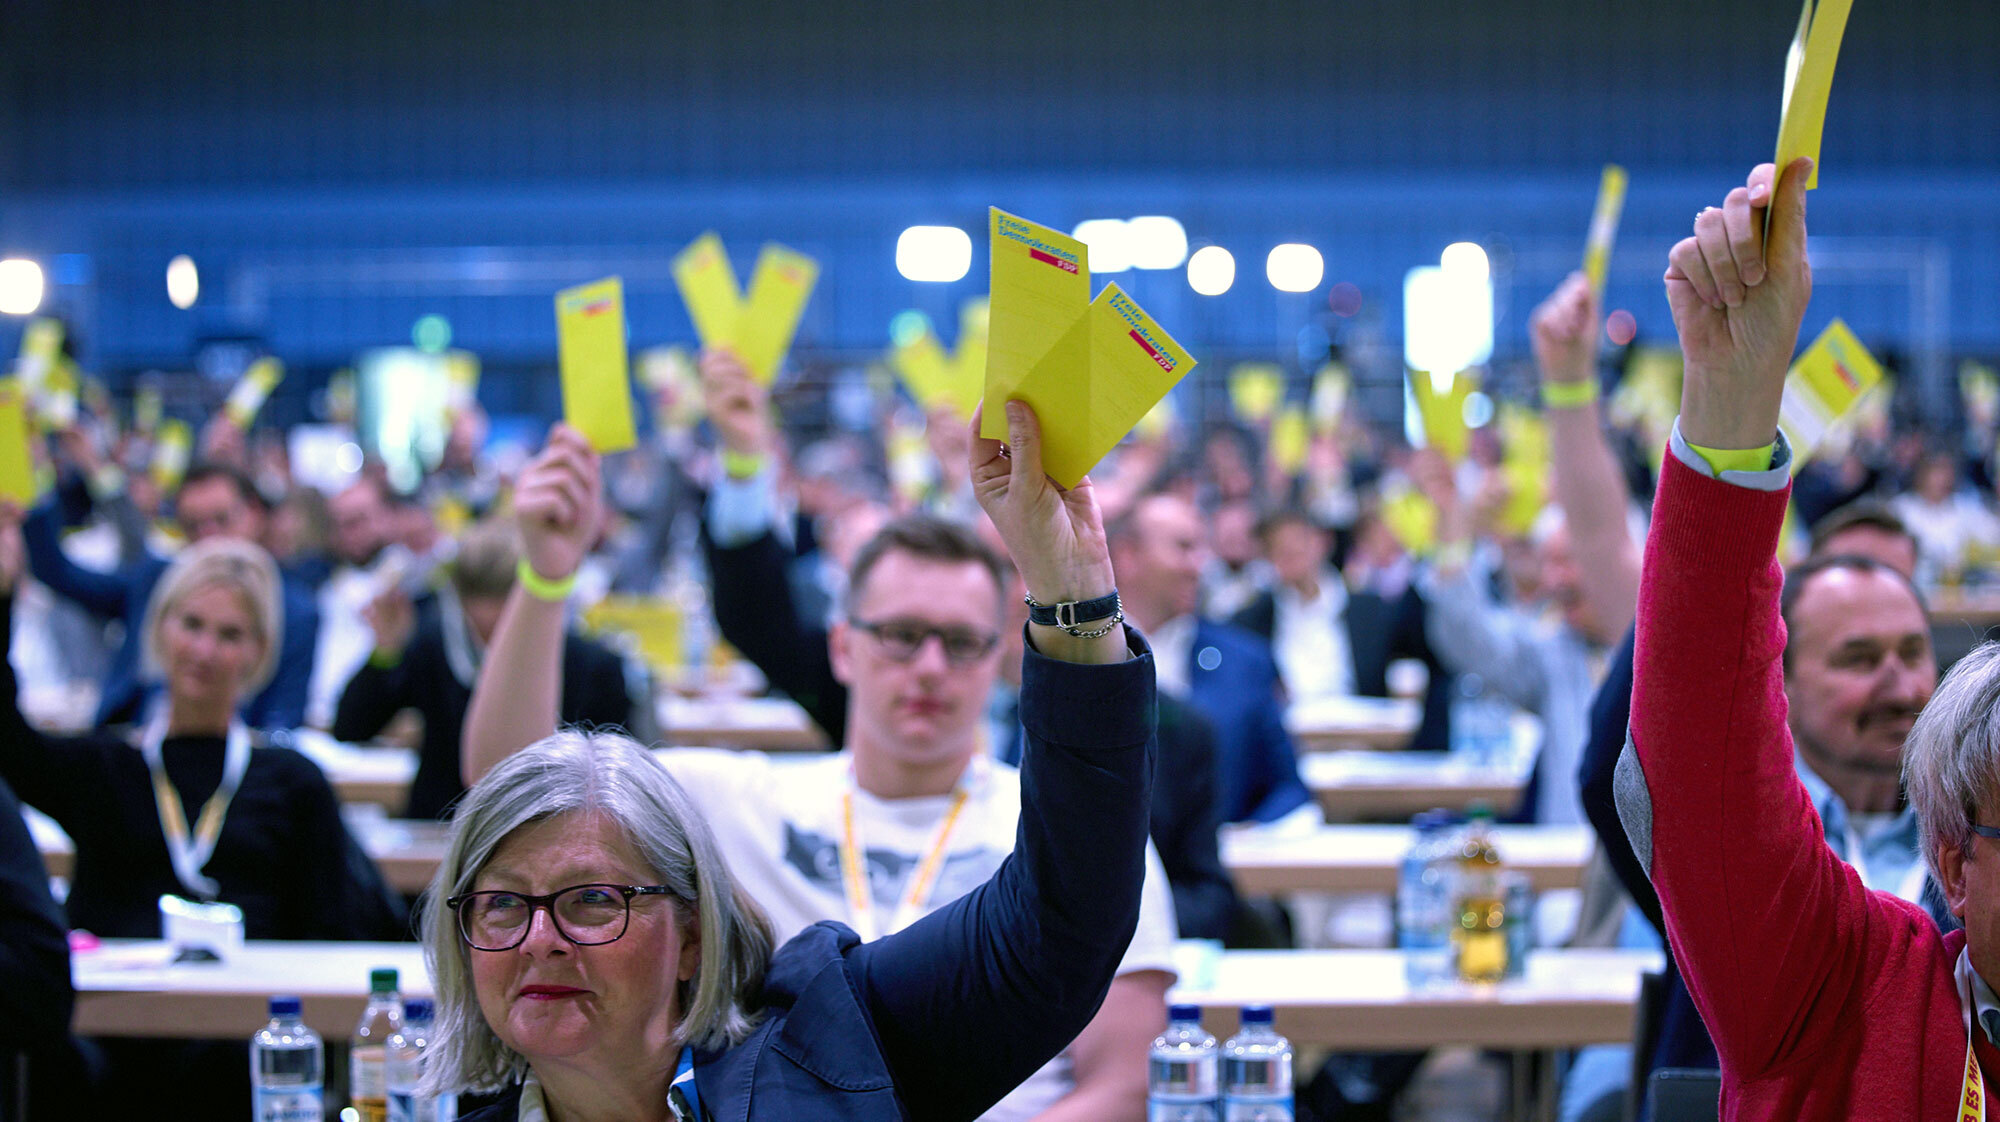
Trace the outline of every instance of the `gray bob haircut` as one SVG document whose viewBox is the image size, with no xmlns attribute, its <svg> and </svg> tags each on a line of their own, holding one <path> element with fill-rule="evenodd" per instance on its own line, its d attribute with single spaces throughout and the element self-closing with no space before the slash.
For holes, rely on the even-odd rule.
<svg viewBox="0 0 2000 1122">
<path fill-rule="evenodd" d="M 254 695 L 267 684 L 275 672 L 283 642 L 282 584 L 278 569 L 270 554 L 254 543 L 230 538 L 211 538 L 182 548 L 161 576 L 146 607 L 142 628 L 142 650 L 147 675 L 158 678 L 165 670 L 164 624 L 171 613 L 191 594 L 214 585 L 236 590 L 250 615 L 255 633 L 263 645 L 260 655 L 238 685 L 242 698 Z"/>
<path fill-rule="evenodd" d="M 1918 814 L 1922 854 L 1934 877 L 1938 877 L 1938 850 L 1944 844 L 1963 852 L 1972 844 L 1972 829 L 1984 804 L 1990 809 L 1995 795 L 2000 793 L 2000 642 L 1986 642 L 1958 661 L 1944 678 L 1914 724 L 1905 744 L 1903 778 L 1907 798 Z"/>
<path fill-rule="evenodd" d="M 436 996 L 436 1024 L 424 1086 L 428 1093 L 467 1089 L 492 1092 L 525 1075 L 526 1061 L 498 1038 L 482 1015 L 471 979 L 470 954 L 445 899 L 469 891 L 500 843 L 523 826 L 575 811 L 601 812 L 620 825 L 661 884 L 673 889 L 676 909 L 696 909 L 701 953 L 695 976 L 678 987 L 681 1016 L 674 1043 L 717 1049 L 741 1042 L 753 1028 L 773 939 L 767 918 L 731 878 L 707 822 L 686 793 L 642 746 L 621 734 L 565 728 L 502 761 L 466 794 L 455 813 L 447 849 L 421 908 L 421 937 Z M 672 972 L 676 964 L 662 961 L 660 970 Z"/>
</svg>

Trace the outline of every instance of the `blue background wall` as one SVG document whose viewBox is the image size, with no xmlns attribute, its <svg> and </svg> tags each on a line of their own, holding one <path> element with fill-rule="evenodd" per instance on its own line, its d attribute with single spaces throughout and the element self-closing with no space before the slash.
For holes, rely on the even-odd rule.
<svg viewBox="0 0 2000 1122">
<path fill-rule="evenodd" d="M 1238 285 L 1222 298 L 1195 297 L 1178 271 L 1119 278 L 1200 354 L 1288 353 L 1299 328 L 1325 316 L 1324 294 L 1282 297 L 1262 279 L 1263 254 L 1277 241 L 1307 240 L 1327 255 L 1327 283 L 1355 281 L 1391 341 L 1400 332 L 1402 274 L 1460 238 L 1486 243 L 1496 256 L 1502 356 L 1522 350 L 1526 311 L 1578 255 L 1600 164 L 1624 162 L 1634 180 L 1610 295 L 1655 336 L 1669 329 L 1657 284 L 1667 246 L 1774 144 L 1783 52 L 1798 10 L 1786 0 L 1209 3 L 1184 0 L 1120 7 L 1036 0 L 1006 5 L 621 0 L 125 3 L 102 0 L 10 0 L 0 8 L 0 247 L 54 264 L 56 305 L 79 321 L 89 363 L 105 371 L 185 364 L 199 336 L 243 331 L 300 366 L 339 364 L 363 347 L 406 341 L 416 316 L 440 311 L 488 362 L 533 369 L 552 360 L 554 288 L 617 270 L 627 276 L 635 345 L 690 336 L 665 260 L 703 228 L 719 228 L 744 268 L 760 240 L 774 237 L 821 257 L 828 268 L 799 339 L 806 353 L 853 355 L 881 346 L 891 314 L 912 305 L 942 316 L 984 287 L 984 207 L 994 203 L 1064 228 L 1083 218 L 1166 212 L 1238 256 Z M 1886 350 L 2000 351 L 2000 4 L 1861 1 L 1848 28 L 1812 212 L 1821 290 L 1807 329 L 1837 313 Z M 903 282 L 892 265 L 895 234 L 918 222 L 965 226 L 979 247 L 971 277 L 949 287 Z M 203 268 L 203 302 L 188 313 L 169 306 L 161 279 L 167 258 L 185 251 Z"/>
</svg>

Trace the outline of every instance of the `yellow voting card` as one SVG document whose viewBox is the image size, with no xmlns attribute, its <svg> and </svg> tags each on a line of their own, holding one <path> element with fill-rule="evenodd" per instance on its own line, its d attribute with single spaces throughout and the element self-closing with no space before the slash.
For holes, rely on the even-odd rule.
<svg viewBox="0 0 2000 1122">
<path fill-rule="evenodd" d="M 984 298 L 966 301 L 961 310 L 959 336 L 951 361 L 953 385 L 958 389 L 962 414 L 969 419 L 977 405 L 983 387 L 987 358 L 989 323 L 989 304 Z"/>
<path fill-rule="evenodd" d="M 1793 472 L 1827 440 L 1830 430 L 1849 415 L 1865 394 L 1883 380 L 1883 370 L 1843 322 L 1836 318 L 1796 361 L 1786 379 L 1780 406 L 1780 425 L 1793 449 Z"/>
<path fill-rule="evenodd" d="M 764 245 L 753 273 L 751 287 L 740 314 L 733 346 L 739 356 L 759 383 L 771 385 L 795 337 L 796 330 L 817 279 L 820 267 L 814 259 L 773 243 Z"/>
<path fill-rule="evenodd" d="M 1547 502 L 1550 466 L 1550 441 L 1545 420 L 1526 408 L 1513 404 L 1505 404 L 1500 409 L 1499 424 L 1503 442 L 1502 476 L 1507 486 L 1507 499 L 1498 515 L 1499 528 L 1509 534 L 1519 536 L 1527 534 Z"/>
<path fill-rule="evenodd" d="M 1627 188 L 1627 172 L 1617 164 L 1607 164 L 1603 169 L 1598 196 L 1588 234 L 1583 267 L 1593 293 L 1601 299 L 1605 288 L 1609 263 L 1615 242 Z"/>
<path fill-rule="evenodd" d="M 983 398 L 992 405 L 982 415 L 981 436 L 1001 440 L 1007 435 L 1003 403 L 1021 395 L 1020 386 L 1037 370 L 1045 367 L 1044 383 L 1068 382 L 1081 404 L 1086 404 L 1091 342 L 1086 318 L 1090 300 L 1090 280 L 1086 250 L 1081 241 L 992 207 L 989 214 L 990 252 L 989 324 Z M 1051 420 L 1041 413 L 1045 430 Z"/>
<path fill-rule="evenodd" d="M 1239 419 L 1255 424 L 1263 423 L 1272 417 L 1282 401 L 1284 393 L 1284 372 L 1278 365 L 1267 363 L 1241 363 L 1231 369 L 1228 382 L 1232 410 Z"/>
<path fill-rule="evenodd" d="M 42 317 L 30 320 L 24 328 L 20 344 L 16 374 L 21 379 L 23 391 L 33 396 L 55 369 L 65 336 L 65 329 L 61 320 Z"/>
<path fill-rule="evenodd" d="M 1316 430 L 1322 433 L 1330 433 L 1337 429 L 1344 414 L 1351 389 L 1352 375 L 1343 364 L 1328 362 L 1314 376 L 1310 400 L 1312 421 Z"/>
<path fill-rule="evenodd" d="M 1178 412 L 1171 397 L 1164 397 L 1143 416 L 1135 427 L 1135 432 L 1142 440 L 1153 441 L 1161 440 L 1169 436 L 1178 419 Z"/>
<path fill-rule="evenodd" d="M 1799 24 L 1787 58 L 1784 93 L 1775 163 L 1780 172 L 1793 160 L 1803 155 L 1814 160 L 1813 171 L 1807 182 L 1808 189 L 1816 188 L 1821 139 L 1833 76 L 1852 0 L 1804 0 Z"/>
<path fill-rule="evenodd" d="M 189 464 L 192 446 L 192 434 L 186 422 L 178 419 L 166 419 L 159 425 L 149 469 L 154 482 L 164 492 L 171 492 L 179 486 Z"/>
<path fill-rule="evenodd" d="M 927 329 L 907 341 L 893 347 L 890 357 L 891 365 L 919 407 L 927 412 L 950 402 L 954 371 L 950 358 L 935 334 Z"/>
<path fill-rule="evenodd" d="M 614 277 L 559 292 L 555 297 L 559 342 L 562 393 L 566 420 L 600 453 L 628 449 L 636 443 L 628 370 L 621 278 Z"/>
<path fill-rule="evenodd" d="M 671 270 L 698 336 L 704 346 L 732 346 L 742 304 L 736 277 L 720 238 L 712 231 L 699 237 L 672 260 Z"/>
<path fill-rule="evenodd" d="M 703 347 L 730 348 L 759 383 L 770 385 L 795 338 L 797 327 L 818 277 L 820 267 L 815 259 L 771 242 L 761 249 L 747 296 L 742 294 L 720 237 L 708 231 L 674 258 L 671 269 Z"/>
<path fill-rule="evenodd" d="M 284 371 L 282 363 L 274 357 L 266 356 L 254 361 L 240 378 L 225 402 L 224 411 L 229 420 L 239 428 L 248 429 L 273 390 L 282 379 Z"/>
<path fill-rule="evenodd" d="M 1469 441 L 1469 432 L 1464 417 L 1464 401 L 1478 386 L 1477 376 L 1471 371 L 1460 371 L 1443 387 L 1427 372 L 1415 371 L 1410 374 L 1410 386 L 1419 409 L 1427 443 L 1455 464 L 1465 456 Z"/>
<path fill-rule="evenodd" d="M 1305 408 L 1296 404 L 1287 406 L 1279 412 L 1272 425 L 1268 445 L 1270 456 L 1277 469 L 1287 476 L 1296 476 L 1305 466 L 1310 438 L 1310 425 Z"/>
<path fill-rule="evenodd" d="M 50 372 L 30 395 L 31 410 L 43 431 L 56 432 L 73 427 L 77 421 L 80 390 L 82 376 L 71 359 L 59 353 Z"/>
<path fill-rule="evenodd" d="M 38 494 L 30 442 L 32 438 L 28 422 L 25 391 L 18 377 L 0 378 L 0 499 L 12 502 L 25 509 L 33 505 Z"/>
<path fill-rule="evenodd" d="M 1421 557 L 1429 554 L 1435 546 L 1438 514 L 1436 506 L 1418 491 L 1406 486 L 1391 489 L 1384 494 L 1380 508 L 1380 517 L 1395 539 L 1411 554 Z"/>
</svg>

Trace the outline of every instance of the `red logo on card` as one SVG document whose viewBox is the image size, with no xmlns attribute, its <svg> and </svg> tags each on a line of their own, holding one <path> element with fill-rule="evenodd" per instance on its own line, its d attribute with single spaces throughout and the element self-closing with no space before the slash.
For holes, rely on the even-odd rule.
<svg viewBox="0 0 2000 1122">
<path fill-rule="evenodd" d="M 1071 274 L 1075 274 L 1079 271 L 1076 263 L 1065 260 L 1040 250 L 1030 249 L 1031 258 L 1056 267 Z"/>
</svg>

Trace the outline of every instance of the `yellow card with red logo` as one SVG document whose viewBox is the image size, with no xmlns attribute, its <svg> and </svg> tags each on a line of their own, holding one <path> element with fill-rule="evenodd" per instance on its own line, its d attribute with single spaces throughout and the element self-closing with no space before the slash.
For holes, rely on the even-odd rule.
<svg viewBox="0 0 2000 1122">
<path fill-rule="evenodd" d="M 559 292 L 555 298 L 565 419 L 600 453 L 630 449 L 636 442 L 629 378 L 621 278 L 613 277 Z"/>
<path fill-rule="evenodd" d="M 1005 401 L 1021 399 L 1034 409 L 1043 429 L 1043 469 L 1059 486 L 1072 487 L 1155 407 L 1171 388 L 1197 364 L 1188 352 L 1119 287 L 1111 283 L 1092 301 L 1086 249 L 1078 240 L 996 209 L 990 211 L 991 268 L 982 437 L 1006 439 Z"/>
<path fill-rule="evenodd" d="M 0 378 L 0 498 L 12 502 L 24 509 L 33 505 L 38 495 L 30 442 L 32 438 L 29 426 L 25 392 L 21 380 L 15 377 Z"/>
<path fill-rule="evenodd" d="M 1780 405 L 1779 425 L 1791 446 L 1794 473 L 1828 437 L 1830 430 L 1853 411 L 1864 396 L 1884 379 L 1883 369 L 1843 322 L 1836 317 L 1796 362 L 1787 376 Z"/>
<path fill-rule="evenodd" d="M 671 269 L 702 345 L 732 350 L 759 383 L 770 385 L 795 338 L 797 327 L 817 280 L 820 265 L 813 258 L 771 242 L 761 249 L 747 296 L 741 293 L 720 236 L 708 231 L 674 258 Z"/>
</svg>

